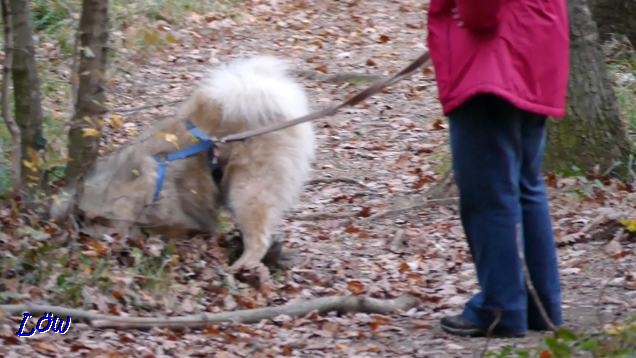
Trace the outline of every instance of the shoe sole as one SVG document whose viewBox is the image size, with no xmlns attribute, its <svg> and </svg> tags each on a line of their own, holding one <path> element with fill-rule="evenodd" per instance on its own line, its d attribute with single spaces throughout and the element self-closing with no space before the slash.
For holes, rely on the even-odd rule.
<svg viewBox="0 0 636 358">
<path fill-rule="evenodd" d="M 442 330 L 446 332 L 457 336 L 466 337 L 482 337 L 486 334 L 480 329 L 474 329 L 456 328 L 442 324 L 441 325 Z"/>
<path fill-rule="evenodd" d="M 475 328 L 473 329 L 466 329 L 456 328 L 441 324 L 442 330 L 446 332 L 457 336 L 464 337 L 487 337 L 486 332 L 480 329 Z M 492 338 L 520 338 L 526 335 L 523 333 L 508 333 L 506 334 L 494 333 L 489 336 Z"/>
</svg>

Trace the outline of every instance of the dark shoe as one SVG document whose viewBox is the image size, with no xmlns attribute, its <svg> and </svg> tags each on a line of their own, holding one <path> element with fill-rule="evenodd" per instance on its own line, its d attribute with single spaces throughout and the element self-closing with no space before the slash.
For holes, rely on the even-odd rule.
<svg viewBox="0 0 636 358">
<path fill-rule="evenodd" d="M 466 337 L 483 337 L 487 336 L 487 330 L 463 318 L 461 314 L 454 316 L 446 316 L 441 319 L 441 327 L 445 332 L 459 336 Z M 523 337 L 525 333 L 506 332 L 502 332 L 495 329 L 490 336 L 494 338 L 502 338 Z"/>
</svg>

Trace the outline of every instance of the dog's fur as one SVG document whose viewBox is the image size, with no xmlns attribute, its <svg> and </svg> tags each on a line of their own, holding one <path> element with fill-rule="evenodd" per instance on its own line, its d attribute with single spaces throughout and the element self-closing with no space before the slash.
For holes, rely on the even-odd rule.
<svg viewBox="0 0 636 358">
<path fill-rule="evenodd" d="M 100 160 L 89 170 L 85 178 L 83 190 L 78 191 L 77 206 L 88 221 L 92 220 L 93 229 L 99 228 L 98 222 L 108 231 L 128 233 L 131 228 L 141 226 L 164 235 L 181 235 L 186 231 L 215 232 L 215 211 L 224 204 L 229 208 L 242 234 L 244 246 L 243 255 L 233 264 L 232 269 L 247 268 L 258 264 L 272 244 L 272 234 L 286 210 L 295 204 L 309 173 L 314 154 L 315 139 L 311 124 L 305 123 L 243 141 L 220 145 L 220 162 L 224 173 L 219 188 L 214 183 L 210 175 L 205 152 L 191 158 L 169 162 L 160 199 L 152 203 L 158 166 L 152 155 L 173 151 L 192 144 L 193 139 L 183 124 L 188 119 L 206 133 L 217 138 L 305 115 L 308 111 L 308 101 L 302 87 L 288 76 L 286 63 L 273 57 L 256 57 L 236 61 L 214 69 L 183 105 L 176 118 L 163 121 L 142 133 L 139 138 L 123 149 Z M 58 200 L 50 212 L 53 218 L 63 218 L 71 209 L 71 200 Z"/>
</svg>

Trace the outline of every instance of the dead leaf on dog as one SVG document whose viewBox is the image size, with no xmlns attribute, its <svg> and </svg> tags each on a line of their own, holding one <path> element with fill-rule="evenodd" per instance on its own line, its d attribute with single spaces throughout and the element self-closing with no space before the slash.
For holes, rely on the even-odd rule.
<svg viewBox="0 0 636 358">
<path fill-rule="evenodd" d="M 82 129 L 83 133 L 83 137 L 99 137 L 101 133 L 100 132 L 99 130 L 92 128 L 84 128 Z"/>
<path fill-rule="evenodd" d="M 164 136 L 164 139 L 168 142 L 170 143 L 178 149 L 179 147 L 178 141 L 178 137 L 176 135 L 168 133 L 167 132 Z"/>
</svg>

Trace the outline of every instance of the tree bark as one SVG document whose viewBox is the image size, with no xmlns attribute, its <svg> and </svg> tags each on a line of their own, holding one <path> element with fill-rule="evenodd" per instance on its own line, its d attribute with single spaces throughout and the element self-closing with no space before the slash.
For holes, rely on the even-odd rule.
<svg viewBox="0 0 636 358">
<path fill-rule="evenodd" d="M 22 178 L 32 182 L 37 182 L 37 162 L 34 163 L 37 151 L 44 148 L 45 143 L 42 133 L 42 126 L 43 116 L 41 104 L 41 98 L 33 38 L 31 21 L 28 0 L 10 0 L 9 3 L 12 14 L 11 26 L 13 34 L 13 52 L 12 75 L 14 87 L 15 119 L 21 131 L 21 148 L 23 161 L 30 161 L 31 165 L 22 165 Z"/>
<path fill-rule="evenodd" d="M 108 14 L 108 0 L 82 0 L 82 12 L 79 27 L 79 39 L 80 43 L 79 52 L 80 59 L 78 72 L 79 84 L 74 113 L 71 123 L 68 148 L 69 160 L 66 172 L 66 182 L 72 182 L 82 174 L 97 159 L 99 138 L 101 134 L 102 121 L 101 116 L 107 112 L 105 88 L 105 76 L 108 52 L 108 27 L 109 23 Z"/>
<path fill-rule="evenodd" d="M 571 43 L 570 74 L 568 96 L 568 114 L 563 121 L 550 121 L 546 160 L 546 170 L 576 174 L 588 173 L 594 171 L 603 173 L 611 169 L 617 169 L 629 158 L 630 146 L 625 125 L 620 118 L 615 95 L 609 79 L 600 44 L 596 25 L 592 19 L 587 0 L 569 0 Z"/>
<path fill-rule="evenodd" d="M 632 44 L 636 47 L 636 1 L 632 0 L 591 0 L 590 4 L 594 19 L 598 26 L 600 35 L 603 40 L 607 39 L 611 33 L 625 34 Z"/>
<path fill-rule="evenodd" d="M 1 6 L 2 8 L 2 15 L 4 26 L 4 31 L 5 47 L 4 45 L 5 58 L 3 66 L 2 101 L 2 115 L 8 130 L 12 138 L 12 146 L 10 158 L 12 169 L 12 190 L 13 194 L 17 194 L 20 190 L 21 186 L 21 167 L 22 163 L 21 142 L 21 131 L 10 110 L 9 105 L 9 96 L 11 81 L 11 72 L 13 56 L 13 43 L 11 23 L 12 23 L 12 15 L 9 3 L 9 0 L 2 0 Z"/>
</svg>

